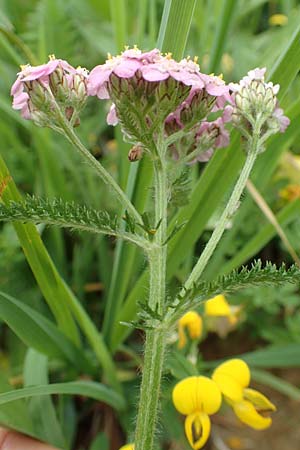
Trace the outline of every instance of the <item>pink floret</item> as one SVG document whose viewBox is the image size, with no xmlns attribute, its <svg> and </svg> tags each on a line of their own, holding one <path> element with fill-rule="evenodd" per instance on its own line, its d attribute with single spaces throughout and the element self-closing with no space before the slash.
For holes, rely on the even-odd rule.
<svg viewBox="0 0 300 450">
<path fill-rule="evenodd" d="M 21 110 L 22 117 L 26 119 L 31 119 L 29 104 L 30 98 L 26 91 L 25 84 L 26 82 L 37 81 L 42 85 L 49 87 L 49 77 L 59 66 L 64 71 L 66 75 L 76 74 L 77 70 L 64 60 L 51 58 L 48 63 L 37 66 L 26 65 L 18 74 L 17 79 L 12 86 L 11 90 L 11 94 L 13 97 L 13 102 L 12 107 L 17 110 Z"/>
<path fill-rule="evenodd" d="M 274 109 L 273 117 L 274 117 L 278 120 L 279 126 L 280 126 L 279 131 L 283 133 L 289 125 L 290 123 L 290 119 L 286 116 L 284 116 L 284 112 L 282 108 L 276 107 L 275 111 Z"/>
<path fill-rule="evenodd" d="M 126 50 L 121 55 L 114 57 L 109 57 L 105 64 L 96 66 L 90 73 L 88 84 L 88 95 L 96 95 L 101 99 L 109 97 L 108 91 L 108 87 L 110 75 L 113 74 L 121 78 L 132 78 L 138 70 L 145 81 L 152 82 L 160 82 L 166 80 L 170 77 L 188 86 L 197 86 L 200 90 L 204 85 L 200 75 L 198 64 L 186 59 L 179 62 L 172 59 L 170 55 L 164 56 L 156 49 L 144 53 L 135 48 Z"/>
<path fill-rule="evenodd" d="M 110 125 L 114 126 L 118 124 L 118 119 L 116 111 L 116 108 L 114 104 L 112 104 L 110 108 L 110 110 L 108 114 L 107 115 L 107 124 Z"/>
<path fill-rule="evenodd" d="M 150 82 L 163 81 L 169 78 L 170 74 L 166 71 L 161 70 L 158 64 L 151 64 L 150 65 L 142 67 L 141 70 L 142 75 L 145 80 Z"/>
</svg>

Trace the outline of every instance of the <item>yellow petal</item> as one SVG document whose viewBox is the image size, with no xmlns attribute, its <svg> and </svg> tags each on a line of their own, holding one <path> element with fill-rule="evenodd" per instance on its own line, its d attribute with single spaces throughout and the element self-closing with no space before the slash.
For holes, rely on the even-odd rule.
<svg viewBox="0 0 300 450">
<path fill-rule="evenodd" d="M 127 444 L 123 446 L 118 450 L 134 450 L 134 444 Z"/>
<path fill-rule="evenodd" d="M 216 383 L 222 393 L 230 404 L 236 402 L 240 402 L 243 398 L 243 387 L 233 378 L 225 373 L 218 372 L 214 372 L 212 378 Z"/>
<path fill-rule="evenodd" d="M 198 450 L 202 448 L 205 444 L 209 436 L 211 427 L 210 420 L 207 414 L 201 412 L 197 412 L 186 417 L 185 424 L 185 432 L 190 445 L 194 450 Z"/>
<path fill-rule="evenodd" d="M 272 411 L 276 411 L 276 407 L 268 398 L 258 391 L 253 389 L 247 388 L 248 389 L 244 389 L 244 398 L 252 403 L 256 409 L 260 412 Z"/>
<path fill-rule="evenodd" d="M 175 408 L 182 414 L 187 415 L 192 414 L 198 411 L 202 411 L 208 414 L 214 414 L 220 408 L 222 399 L 220 391 L 218 387 L 214 381 L 207 377 L 201 376 L 195 377 L 189 377 L 177 383 L 173 390 L 172 397 Z"/>
<path fill-rule="evenodd" d="M 242 402 L 236 403 L 233 405 L 233 409 L 236 415 L 242 422 L 255 429 L 260 430 L 268 428 L 272 422 L 271 418 L 267 417 L 264 417 L 258 413 L 254 406 L 251 402 L 247 400 L 243 400 Z"/>
<path fill-rule="evenodd" d="M 200 338 L 201 334 L 202 334 L 203 324 L 201 316 L 197 312 L 193 311 L 189 311 L 181 317 L 178 323 L 179 333 L 179 341 L 178 346 L 181 350 L 186 344 L 186 340 L 185 329 L 186 329 L 191 339 L 196 339 Z"/>
<path fill-rule="evenodd" d="M 288 18 L 286 15 L 282 14 L 273 14 L 269 19 L 269 24 L 273 26 L 279 25 L 280 26 L 286 25 L 288 22 Z"/>
<path fill-rule="evenodd" d="M 244 388 L 248 386 L 250 382 L 251 375 L 250 374 L 250 370 L 247 364 L 243 360 L 239 359 L 232 359 L 223 363 L 216 368 L 213 375 L 217 375 L 219 379 L 219 375 L 225 375 L 229 377 L 232 377 L 234 381 Z"/>
<path fill-rule="evenodd" d="M 230 314 L 230 307 L 227 301 L 223 295 L 218 295 L 213 298 L 206 301 L 205 304 L 205 314 L 209 316 L 229 316 Z"/>
<path fill-rule="evenodd" d="M 180 322 L 179 321 L 178 328 L 178 348 L 180 349 L 184 348 L 187 342 L 187 340 L 184 327 L 182 326 Z"/>
</svg>

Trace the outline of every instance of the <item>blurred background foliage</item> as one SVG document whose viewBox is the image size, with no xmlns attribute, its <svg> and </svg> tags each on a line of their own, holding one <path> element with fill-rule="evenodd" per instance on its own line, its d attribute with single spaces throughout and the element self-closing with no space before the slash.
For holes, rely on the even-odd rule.
<svg viewBox="0 0 300 450">
<path fill-rule="evenodd" d="M 136 45 L 145 50 L 156 46 L 164 4 L 164 0 L 0 0 L 0 118 L 1 154 L 21 192 L 52 198 L 57 197 L 98 208 L 120 213 L 113 197 L 59 135 L 25 121 L 11 107 L 10 88 L 20 64 L 43 64 L 50 54 L 89 69 L 104 61 L 108 52 L 115 55 L 125 44 Z M 198 56 L 201 69 L 205 72 L 223 73 L 225 81 L 237 81 L 251 68 L 264 66 L 279 79 L 278 65 L 293 39 L 295 47 L 288 71 L 295 71 L 295 77 L 287 81 L 281 103 L 293 121 L 286 134 L 272 139 L 265 154 L 261 156 L 251 179 L 272 211 L 294 251 L 300 255 L 300 79 L 297 74 L 300 66 L 300 0 L 197 0 L 184 54 Z M 63 432 L 68 448 L 115 449 L 124 441 L 125 432 L 132 431 L 137 391 L 137 366 L 140 362 L 141 338 L 139 333 L 132 334 L 128 342 L 124 340 L 131 330 L 119 325 L 120 318 L 128 322 L 135 317 L 136 303 L 145 293 L 145 258 L 135 249 L 102 236 L 90 236 L 41 226 L 37 228 L 59 272 L 103 333 L 109 348 L 117 354 L 118 378 L 124 382 L 125 396 L 130 401 L 125 414 L 117 416 L 109 407 L 77 399 L 61 398 L 55 403 L 57 418 L 50 405 L 41 400 L 30 405 L 35 414 L 43 408 L 51 414 L 57 446 Z M 250 360 L 255 367 L 300 367 L 300 300 L 299 285 L 278 287 L 265 287 L 245 290 L 228 298 L 231 304 L 242 305 L 242 318 L 226 340 L 209 333 L 200 346 L 203 356 L 198 365 L 200 370 L 206 367 L 204 361 L 248 352 L 270 345 L 287 345 L 279 358 L 270 354 Z M 180 213 L 176 202 L 172 208 L 173 219 L 194 218 L 192 228 L 183 229 L 170 245 L 169 291 L 171 295 L 184 279 L 207 240 L 225 202 L 241 163 L 238 138 L 234 137 L 232 146 L 227 150 L 219 150 L 211 163 L 192 168 L 190 186 L 196 189 L 194 196 L 189 193 L 190 205 Z M 286 246 L 258 204 L 245 192 L 242 205 L 204 274 L 209 281 L 257 258 L 290 264 L 294 261 Z M 106 125 L 107 104 L 91 98 L 82 116 L 78 133 L 93 155 L 100 160 L 126 190 L 141 211 L 150 210 L 151 186 L 151 171 L 146 160 L 130 165 L 126 157 L 130 146 L 123 142 L 120 131 Z M 78 372 L 54 358 L 44 362 L 43 356 L 31 354 L 26 345 L 1 322 L 0 372 L 15 386 L 47 383 L 49 378 L 54 381 L 74 380 Z M 12 225 L 2 223 L 0 238 L 0 289 L 53 320 L 52 315 L 29 268 Z M 165 430 L 161 435 L 176 448 L 176 438 L 186 448 L 180 424 L 171 405 L 167 401 L 164 407 Z M 174 358 L 169 362 L 170 372 L 177 377 L 192 373 L 195 367 L 177 351 L 174 343 Z M 45 432 L 45 422 L 34 434 L 54 442 L 54 437 Z M 41 366 L 42 376 L 36 381 L 32 369 Z M 166 381 L 163 397 L 167 400 L 170 388 Z M 279 390 L 294 399 L 295 393 L 288 395 L 283 384 Z M 18 428 L 28 431 L 29 427 L 13 424 Z M 198 180 L 203 172 L 204 176 L 203 187 Z M 273 385 L 268 378 L 264 383 Z M 196 196 L 202 199 L 197 205 Z M 292 383 L 299 385 L 299 378 Z"/>
</svg>

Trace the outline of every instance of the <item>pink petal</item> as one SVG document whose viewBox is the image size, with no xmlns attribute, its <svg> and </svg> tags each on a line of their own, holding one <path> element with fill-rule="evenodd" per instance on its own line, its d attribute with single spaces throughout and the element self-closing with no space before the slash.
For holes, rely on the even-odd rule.
<svg viewBox="0 0 300 450">
<path fill-rule="evenodd" d="M 17 94 L 22 92 L 23 90 L 23 86 L 22 82 L 19 77 L 18 77 L 14 83 L 13 84 L 11 88 L 11 95 L 17 95 Z"/>
<path fill-rule="evenodd" d="M 17 110 L 22 109 L 25 104 L 27 104 L 28 98 L 29 100 L 29 96 L 28 94 L 24 92 L 14 97 L 12 107 Z"/>
<path fill-rule="evenodd" d="M 209 94 L 213 96 L 219 96 L 224 95 L 228 93 L 228 89 L 226 85 L 225 84 L 219 85 L 212 83 L 210 83 L 206 85 L 206 89 Z"/>
<path fill-rule="evenodd" d="M 143 78 L 147 81 L 153 82 L 167 80 L 165 79 L 169 78 L 169 74 L 167 71 L 163 71 L 159 70 L 157 66 L 154 64 L 149 64 L 149 65 L 141 67 L 140 71 L 141 70 Z"/>
<path fill-rule="evenodd" d="M 135 73 L 142 65 L 142 64 L 139 60 L 135 59 L 125 59 L 113 69 L 113 73 L 117 76 L 121 78 L 129 78 L 133 77 Z"/>
<path fill-rule="evenodd" d="M 22 109 L 21 111 L 21 115 L 24 119 L 29 120 L 31 119 L 31 115 L 30 111 L 28 107 L 28 103 L 26 103 Z"/>
<path fill-rule="evenodd" d="M 118 121 L 118 118 L 116 112 L 116 108 L 114 104 L 112 104 L 110 108 L 110 110 L 107 116 L 106 121 L 107 119 L 107 124 L 110 125 L 114 126 L 117 125 Z"/>
<path fill-rule="evenodd" d="M 55 71 L 59 63 L 59 60 L 50 60 L 49 63 L 33 67 L 28 67 L 30 68 L 25 69 L 25 72 L 28 72 L 28 75 L 22 77 L 22 81 L 30 81 L 35 80 L 41 77 L 44 77 L 50 74 Z"/>
</svg>

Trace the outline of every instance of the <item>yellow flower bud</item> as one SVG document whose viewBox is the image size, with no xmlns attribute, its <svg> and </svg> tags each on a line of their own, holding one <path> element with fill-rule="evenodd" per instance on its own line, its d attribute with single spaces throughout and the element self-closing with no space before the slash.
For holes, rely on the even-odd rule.
<svg viewBox="0 0 300 450">
<path fill-rule="evenodd" d="M 127 444 L 123 446 L 118 450 L 134 450 L 134 444 Z"/>
<path fill-rule="evenodd" d="M 203 324 L 201 316 L 197 312 L 193 311 L 189 311 L 189 312 L 185 314 L 179 319 L 178 326 L 179 340 L 178 344 L 178 348 L 181 349 L 186 345 L 187 340 L 186 335 L 186 330 L 191 340 L 199 339 L 202 334 Z"/>
</svg>

